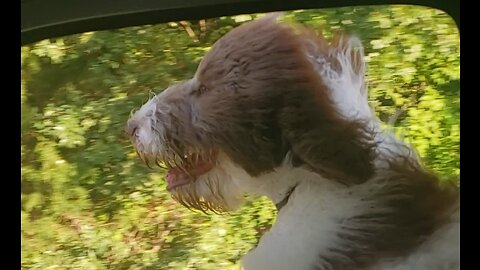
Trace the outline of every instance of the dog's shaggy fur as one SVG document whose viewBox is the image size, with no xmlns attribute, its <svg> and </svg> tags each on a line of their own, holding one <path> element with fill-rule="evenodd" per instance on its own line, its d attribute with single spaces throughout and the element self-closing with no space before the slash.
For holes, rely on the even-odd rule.
<svg viewBox="0 0 480 270">
<path fill-rule="evenodd" d="M 168 189 L 177 201 L 190 208 L 216 212 L 231 211 L 240 206 L 245 194 L 266 195 L 280 208 L 276 222 L 260 241 L 258 246 L 243 258 L 242 265 L 246 270 L 370 269 L 459 269 L 459 191 L 454 185 L 440 183 L 437 178 L 422 167 L 412 148 L 380 129 L 380 123 L 368 105 L 363 50 L 359 40 L 340 33 L 330 42 L 306 28 L 277 22 L 273 15 L 237 27 L 219 40 L 201 62 L 193 78 L 170 87 L 144 104 L 128 121 L 128 130 L 138 154 L 148 165 L 156 163 L 168 167 L 167 181 Z"/>
</svg>

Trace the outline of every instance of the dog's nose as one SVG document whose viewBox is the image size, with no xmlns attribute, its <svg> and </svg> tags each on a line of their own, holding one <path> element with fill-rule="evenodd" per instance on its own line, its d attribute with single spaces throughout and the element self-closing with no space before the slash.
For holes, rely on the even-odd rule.
<svg viewBox="0 0 480 270">
<path fill-rule="evenodd" d="M 127 123 L 126 132 L 128 136 L 133 137 L 135 134 L 138 128 L 138 124 L 137 121 L 133 120 L 129 120 Z"/>
</svg>

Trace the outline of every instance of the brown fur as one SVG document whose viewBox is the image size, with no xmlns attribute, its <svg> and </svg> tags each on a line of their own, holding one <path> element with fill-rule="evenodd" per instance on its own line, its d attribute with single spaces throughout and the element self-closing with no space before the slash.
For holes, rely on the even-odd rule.
<svg viewBox="0 0 480 270">
<path fill-rule="evenodd" d="M 395 258 L 406 256 L 427 239 L 437 229 L 447 222 L 453 213 L 459 209 L 459 190 L 452 182 L 441 184 L 436 176 L 428 172 L 415 161 L 398 156 L 389 161 L 390 165 L 388 169 L 383 169 L 376 173 L 380 176 L 374 178 L 376 182 L 384 184 L 379 190 L 369 190 L 369 196 L 364 199 L 371 202 L 372 206 L 371 211 L 357 215 L 341 222 L 342 230 L 338 235 L 342 243 L 342 247 L 332 251 L 328 256 L 321 256 L 331 267 L 321 269 L 340 269 L 344 270 L 355 269 L 368 269 L 380 260 L 388 258 Z M 379 210 L 373 209 L 378 206 Z"/>
<path fill-rule="evenodd" d="M 211 93 L 201 101 L 213 107 L 218 106 L 218 111 L 212 112 L 212 118 L 228 124 L 227 129 L 224 125 L 212 126 L 212 130 L 216 136 L 222 135 L 220 143 L 227 154 L 253 176 L 269 171 L 278 166 L 284 158 L 287 151 L 291 150 L 298 165 L 305 165 L 325 176 L 334 177 L 346 183 L 361 183 L 373 174 L 372 161 L 372 146 L 369 142 L 370 137 L 362 122 L 342 118 L 336 111 L 320 78 L 306 58 L 304 50 L 304 36 L 300 33 L 296 34 L 288 27 L 265 19 L 236 28 L 217 42 L 210 52 L 206 55 L 198 69 L 196 77 Z M 235 150 L 234 146 L 242 146 Z M 252 162 L 252 157 L 258 158 Z"/>
</svg>

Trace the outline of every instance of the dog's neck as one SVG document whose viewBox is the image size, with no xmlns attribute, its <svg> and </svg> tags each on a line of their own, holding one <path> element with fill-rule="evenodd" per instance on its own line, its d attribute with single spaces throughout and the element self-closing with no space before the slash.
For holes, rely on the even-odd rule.
<svg viewBox="0 0 480 270">
<path fill-rule="evenodd" d="M 237 194 L 247 194 L 267 197 L 276 205 L 284 206 L 285 200 L 290 194 L 293 188 L 298 184 L 300 179 L 295 176 L 296 170 L 292 166 L 288 155 L 283 165 L 272 172 L 267 173 L 255 178 L 253 178 L 242 169 L 234 164 L 224 153 L 220 153 L 219 160 L 221 160 L 219 166 L 230 175 L 234 184 L 234 188 Z"/>
<path fill-rule="evenodd" d="M 288 166 L 283 166 L 276 171 L 263 176 L 259 183 L 269 183 L 262 187 L 263 195 L 267 196 L 276 204 L 288 195 L 288 191 L 295 187 L 286 204 L 280 210 L 270 231 L 263 235 L 257 247 L 249 252 L 242 260 L 243 268 L 249 270 L 316 269 L 338 269 L 333 261 L 349 260 L 349 257 L 342 258 L 338 250 L 345 249 L 346 244 L 353 254 L 356 249 L 361 249 L 361 244 L 347 238 L 354 239 L 356 233 L 361 234 L 365 224 L 351 222 L 360 213 L 368 214 L 381 212 L 383 206 L 378 204 L 374 201 L 364 200 L 372 192 L 381 187 L 382 183 L 378 182 L 373 178 L 364 185 L 346 186 L 320 176 L 303 168 L 292 168 Z M 458 212 L 456 212 L 448 222 L 435 234 L 426 241 L 408 256 L 403 256 L 394 260 L 379 254 L 377 263 L 368 267 L 368 269 L 413 269 L 421 264 L 428 269 L 454 269 L 452 268 L 442 268 L 444 263 L 450 262 L 454 265 L 458 256 L 457 252 L 458 236 Z M 357 269 L 365 269 L 359 265 Z M 450 259 L 444 259 L 447 255 Z M 373 227 L 378 225 L 369 224 Z M 453 249 L 445 248 L 451 246 Z"/>
<path fill-rule="evenodd" d="M 291 168 L 285 166 L 272 173 L 263 176 L 264 180 L 258 182 L 270 182 L 269 187 L 264 186 L 262 194 L 267 196 L 276 204 L 282 201 L 293 187 L 295 188 L 288 198 L 288 202 L 279 211 L 275 222 L 270 231 L 263 236 L 257 247 L 244 257 L 243 262 L 245 269 L 311 269 L 318 261 L 319 255 L 327 253 L 329 248 L 334 248 L 331 243 L 335 243 L 335 232 L 341 220 L 347 218 L 355 213 L 358 199 L 348 194 L 349 189 L 338 183 L 322 178 L 317 174 L 301 168 Z"/>
<path fill-rule="evenodd" d="M 452 201 L 432 186 L 426 189 L 410 182 L 395 178 L 391 179 L 390 173 L 396 174 L 389 168 L 388 161 L 396 155 L 409 158 L 415 163 L 416 154 L 390 134 L 379 132 L 374 139 L 378 142 L 376 165 L 377 174 L 363 184 L 347 186 L 338 181 L 326 178 L 303 167 L 294 167 L 287 156 L 284 163 L 275 170 L 253 178 L 226 157 L 219 167 L 230 174 L 233 184 L 229 187 L 237 194 L 255 194 L 268 197 L 276 205 L 283 204 L 270 231 L 263 235 L 256 248 L 250 251 L 242 260 L 242 264 L 246 270 L 329 269 L 403 269 L 418 269 L 419 262 L 427 269 L 452 269 L 442 268 L 444 263 L 454 265 L 458 264 L 458 254 L 451 254 L 459 250 L 458 243 L 458 222 L 450 210 L 458 206 L 438 208 L 421 198 L 430 198 L 453 205 Z M 401 208 L 391 207 L 397 199 L 404 203 L 417 205 L 421 210 L 411 209 L 412 213 L 423 220 L 418 220 Z M 447 233 L 415 232 L 417 224 L 424 224 L 430 229 L 447 231 Z M 395 175 L 404 178 L 416 177 L 407 171 Z M 403 226 L 390 222 L 398 222 L 397 217 L 406 224 L 405 229 L 397 229 Z M 413 183 L 427 181 L 426 179 L 412 179 Z M 454 219 L 436 218 L 437 216 L 450 216 Z M 362 262 L 363 253 L 369 258 Z M 398 192 L 398 186 L 407 193 Z M 419 187 L 422 195 L 416 194 Z M 397 226 L 395 230 L 390 230 L 391 226 Z M 404 184 L 408 185 L 406 189 L 400 186 Z M 417 199 L 409 201 L 410 196 Z M 392 198 L 385 200 L 385 196 Z"/>
</svg>

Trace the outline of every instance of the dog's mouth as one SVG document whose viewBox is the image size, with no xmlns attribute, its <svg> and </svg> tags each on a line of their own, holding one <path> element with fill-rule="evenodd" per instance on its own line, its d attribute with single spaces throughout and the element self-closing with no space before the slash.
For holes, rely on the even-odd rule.
<svg viewBox="0 0 480 270">
<path fill-rule="evenodd" d="M 195 182 L 199 177 L 207 173 L 213 169 L 215 165 L 217 157 L 217 151 L 212 150 L 199 153 L 186 154 L 181 156 L 179 155 L 174 155 L 170 158 L 165 158 L 157 160 L 156 164 L 168 170 L 165 178 L 167 185 L 167 190 L 171 191 L 176 188 L 182 186 Z"/>
<path fill-rule="evenodd" d="M 171 191 L 176 188 L 182 186 L 195 182 L 200 176 L 207 173 L 213 169 L 216 163 L 218 154 L 218 150 L 213 149 L 207 150 L 193 151 L 187 147 L 176 144 L 169 143 L 165 144 L 162 151 L 145 151 L 150 148 L 145 146 L 139 139 L 137 128 L 132 128 L 132 131 L 128 131 L 136 151 L 140 159 L 150 168 L 152 168 L 153 163 L 167 171 L 165 179 L 167 183 L 167 190 Z"/>
</svg>

